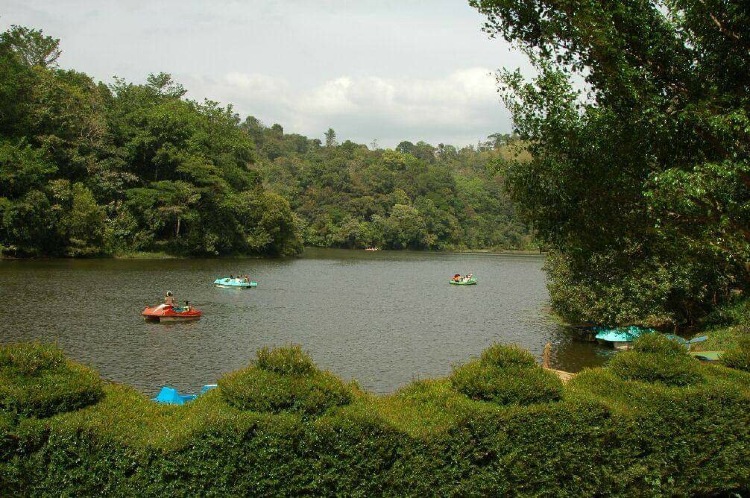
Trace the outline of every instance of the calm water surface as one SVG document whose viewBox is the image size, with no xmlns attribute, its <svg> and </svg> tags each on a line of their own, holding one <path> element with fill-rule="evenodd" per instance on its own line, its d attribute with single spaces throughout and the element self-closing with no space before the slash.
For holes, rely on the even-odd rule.
<svg viewBox="0 0 750 498">
<path fill-rule="evenodd" d="M 223 374 L 246 366 L 260 347 L 300 344 L 321 368 L 331 370 L 345 380 L 355 379 L 362 387 L 377 393 L 391 392 L 415 379 L 449 375 L 452 365 L 468 361 L 494 342 L 518 344 L 540 358 L 546 341 L 553 343 L 553 366 L 570 371 L 602 364 L 612 352 L 595 344 L 576 341 L 568 331 L 551 321 L 545 313 L 548 296 L 539 255 L 439 254 L 378 251 L 307 250 L 301 258 L 282 260 L 231 259 L 189 260 L 90 260 L 0 261 L 0 343 L 37 340 L 54 341 L 71 357 L 97 369 L 107 379 L 132 385 L 150 396 L 166 383 L 192 393 L 205 383 L 214 383 Z M 144 306 L 160 303 L 167 289 L 203 311 L 203 318 L 197 322 L 172 324 L 145 323 L 140 314 Z M 217 277 L 247 272 L 259 287 L 248 290 L 214 288 L 212 283 Z M 478 279 L 477 286 L 455 286 L 447 284 L 451 274 L 472 272 Z"/>
</svg>

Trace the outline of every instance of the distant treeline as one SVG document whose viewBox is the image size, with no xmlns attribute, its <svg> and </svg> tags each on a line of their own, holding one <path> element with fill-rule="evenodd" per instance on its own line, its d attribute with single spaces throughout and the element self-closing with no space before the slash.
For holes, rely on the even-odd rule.
<svg viewBox="0 0 750 498">
<path fill-rule="evenodd" d="M 504 189 L 505 170 L 509 161 L 523 152 L 517 139 L 509 135 L 496 134 L 478 145 L 457 149 L 451 145 L 402 142 L 393 150 L 373 149 L 348 141 L 338 144 L 334 129 L 327 130 L 325 143 L 295 134 L 285 135 L 280 125 L 266 127 L 250 116 L 241 126 L 249 132 L 257 146 L 257 162 L 252 168 L 261 175 L 265 188 L 289 200 L 295 214 L 299 216 L 302 237 L 306 246 L 361 248 L 371 246 L 393 249 L 529 249 L 533 243 L 530 229 L 519 221 Z"/>
<path fill-rule="evenodd" d="M 325 143 L 294 134 L 284 135 L 281 125 L 264 126 L 253 116 L 243 122 L 233 109 L 211 101 L 195 102 L 184 98 L 186 90 L 166 74 L 151 75 L 142 86 L 115 79 L 111 85 L 96 83 L 84 73 L 58 68 L 59 42 L 37 30 L 15 26 L 0 35 L 0 253 L 16 256 L 90 256 L 148 251 L 187 255 L 252 254 L 278 256 L 299 254 L 303 246 L 431 249 L 530 248 L 531 231 L 517 219 L 503 188 L 505 164 L 511 153 L 512 136 L 492 135 L 489 142 L 458 150 L 450 146 L 403 142 L 394 150 L 371 149 L 348 141 L 338 145 L 333 129 L 327 132 Z"/>
</svg>

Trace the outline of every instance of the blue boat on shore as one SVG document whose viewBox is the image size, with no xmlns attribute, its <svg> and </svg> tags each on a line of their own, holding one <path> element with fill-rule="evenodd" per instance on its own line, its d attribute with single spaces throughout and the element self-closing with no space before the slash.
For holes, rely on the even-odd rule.
<svg viewBox="0 0 750 498">
<path fill-rule="evenodd" d="M 219 278 L 214 281 L 214 286 L 222 288 L 250 288 L 257 287 L 257 282 L 248 280 L 247 278 L 237 278 L 227 277 L 225 278 Z"/>
<path fill-rule="evenodd" d="M 156 397 L 152 398 L 153 401 L 163 404 L 167 404 L 182 405 L 197 398 L 200 395 L 192 394 L 180 394 L 176 389 L 169 386 L 163 386 Z M 200 393 L 201 395 L 217 386 L 216 384 L 208 384 L 203 386 Z"/>
<path fill-rule="evenodd" d="M 613 344 L 611 345 L 617 350 L 629 349 L 632 342 L 637 338 L 644 334 L 656 332 L 654 329 L 637 327 L 638 326 L 628 326 L 630 327 L 609 328 L 595 327 L 596 334 L 595 337 L 598 342 Z"/>
</svg>

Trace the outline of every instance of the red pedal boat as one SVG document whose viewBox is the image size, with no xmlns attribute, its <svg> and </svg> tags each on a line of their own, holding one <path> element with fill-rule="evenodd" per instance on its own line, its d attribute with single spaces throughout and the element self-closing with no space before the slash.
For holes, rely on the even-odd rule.
<svg viewBox="0 0 750 498">
<path fill-rule="evenodd" d="M 165 304 L 151 307 L 147 307 L 143 310 L 142 315 L 147 321 L 166 322 L 171 322 L 195 320 L 200 319 L 202 312 L 190 306 L 180 307 L 178 308 Z"/>
</svg>

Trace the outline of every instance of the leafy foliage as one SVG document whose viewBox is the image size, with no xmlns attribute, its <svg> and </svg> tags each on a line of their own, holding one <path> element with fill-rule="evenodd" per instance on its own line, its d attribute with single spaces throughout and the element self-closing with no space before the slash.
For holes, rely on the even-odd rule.
<svg viewBox="0 0 750 498">
<path fill-rule="evenodd" d="M 13 255 L 91 256 L 114 252 L 147 251 L 212 255 L 238 253 L 293 255 L 301 252 L 301 243 L 289 204 L 263 189 L 251 168 L 254 144 L 230 106 L 223 108 L 214 102 L 200 103 L 184 99 L 185 90 L 167 74 L 150 75 L 145 85 L 133 85 L 118 79 L 111 86 L 97 85 L 87 75 L 58 69 L 54 63 L 59 51 L 59 41 L 43 35 L 40 31 L 15 26 L 0 35 L 0 92 L 4 96 L 0 125 L 0 248 Z"/>
<path fill-rule="evenodd" d="M 618 376 L 624 380 L 634 380 L 646 382 L 658 382 L 670 386 L 687 386 L 702 382 L 703 377 L 699 370 L 697 362 L 687 354 L 687 350 L 680 344 L 657 333 L 640 335 L 633 343 L 633 350 L 619 353 L 609 362 L 609 368 Z"/>
<path fill-rule="evenodd" d="M 351 390 L 330 372 L 318 371 L 311 359 L 298 345 L 289 347 L 273 349 L 263 348 L 257 352 L 257 360 L 254 366 L 229 374 L 217 382 L 227 403 L 244 410 L 277 413 L 288 411 L 309 416 L 320 415 L 330 408 L 349 404 L 353 398 Z"/>
<path fill-rule="evenodd" d="M 455 368 L 451 376 L 452 385 L 459 392 L 473 399 L 489 401 L 503 405 L 517 404 L 522 405 L 559 401 L 562 396 L 562 383 L 556 375 L 537 366 L 533 357 L 530 353 L 515 346 L 494 345 L 482 353 L 480 359 Z"/>
<path fill-rule="evenodd" d="M 520 221 L 504 190 L 505 168 L 511 157 L 521 156 L 522 144 L 514 137 L 496 134 L 494 141 L 460 149 L 442 144 L 437 147 L 421 142 L 416 145 L 404 141 L 394 150 L 375 150 L 347 141 L 340 144 L 329 139 L 333 130 L 326 132 L 327 145 L 296 134 L 284 134 L 281 125 L 266 127 L 256 118 L 248 117 L 243 124 L 258 145 L 258 159 L 253 167 L 268 188 L 287 199 L 303 225 L 302 236 L 305 245 L 327 247 L 360 248 L 375 246 L 390 249 L 432 250 L 478 248 L 525 249 L 536 248 L 531 230 Z"/>
<path fill-rule="evenodd" d="M 293 375 L 303 375 L 313 373 L 316 369 L 311 357 L 307 353 L 303 351 L 300 345 L 292 345 L 288 347 L 274 348 L 263 347 L 256 352 L 257 359 L 255 364 L 259 369 L 280 374 Z"/>
<path fill-rule="evenodd" d="M 518 71 L 502 71 L 497 75 L 520 137 L 529 143 L 532 161 L 509 167 L 508 182 L 519 210 L 557 254 L 550 271 L 553 306 L 563 317 L 575 323 L 690 325 L 730 298 L 734 290 L 747 290 L 750 231 L 748 214 L 750 157 L 748 148 L 750 63 L 746 25 L 750 15 L 746 2 L 691 2 L 679 0 L 562 2 L 542 0 L 473 0 L 469 2 L 487 17 L 486 31 L 517 44 L 527 53 L 539 76 L 528 82 Z"/>
<path fill-rule="evenodd" d="M 748 439 L 749 433 L 750 373 L 694 362 L 705 381 L 688 387 L 671 387 L 661 383 L 628 382 L 613 374 L 611 368 L 586 370 L 567 383 L 561 402 L 503 406 L 472 400 L 450 388 L 449 378 L 416 382 L 389 396 L 362 395 L 317 417 L 237 409 L 227 402 L 222 385 L 184 406 L 160 406 L 129 387 L 108 383 L 99 402 L 85 409 L 44 418 L 10 417 L 0 410 L 0 483 L 6 495 L 45 495 L 52 489 L 63 495 L 296 495 L 501 496 L 505 495 L 608 496 L 707 496 L 745 494 L 750 482 Z M 309 357 L 296 348 L 264 351 L 264 361 L 285 371 L 309 370 Z M 37 372 L 60 361 L 59 354 L 40 349 L 17 361 Z M 485 356 L 522 359 L 518 352 L 495 347 Z M 257 371 L 282 376 L 256 367 Z"/>
<path fill-rule="evenodd" d="M 75 364 L 67 360 L 60 349 L 52 345 L 20 343 L 0 347 L 0 413 L 4 412 L 12 416 L 48 417 L 58 413 L 79 409 L 99 401 L 103 395 L 102 383 L 97 374 L 81 365 Z"/>
<path fill-rule="evenodd" d="M 537 366 L 536 362 L 532 354 L 528 351 L 523 349 L 516 345 L 510 345 L 494 344 L 482 352 L 479 361 L 483 364 L 499 368 L 508 368 L 512 367 L 523 368 L 532 368 Z"/>
<path fill-rule="evenodd" d="M 750 372 L 750 338 L 746 334 L 735 347 L 729 349 L 723 353 L 720 359 L 722 364 L 728 367 Z"/>
<path fill-rule="evenodd" d="M 186 90 L 166 73 L 150 74 L 145 84 L 137 85 L 116 78 L 111 85 L 97 84 L 85 74 L 58 69 L 59 41 L 43 35 L 42 31 L 14 26 L 0 37 L 0 250 L 15 256 L 87 256 L 144 251 L 191 255 L 254 254 L 272 256 L 294 256 L 306 245 L 353 248 L 373 246 L 396 249 L 530 248 L 533 238 L 531 232 L 517 217 L 502 188 L 510 137 L 496 134 L 489 142 L 460 150 L 441 144 L 437 147 L 421 142 L 392 151 L 374 150 L 347 140 L 340 143 L 333 128 L 325 132 L 325 143 L 296 134 L 285 134 L 282 125 L 265 126 L 252 116 L 242 122 L 231 106 L 223 107 L 212 101 L 197 102 L 185 98 Z"/>
</svg>

